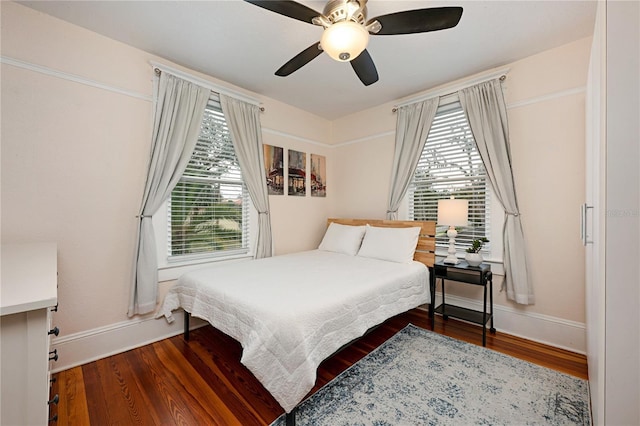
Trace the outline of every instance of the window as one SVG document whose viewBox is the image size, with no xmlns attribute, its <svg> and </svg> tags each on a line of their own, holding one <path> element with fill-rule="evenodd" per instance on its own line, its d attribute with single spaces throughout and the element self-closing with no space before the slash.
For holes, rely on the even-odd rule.
<svg viewBox="0 0 640 426">
<path fill-rule="evenodd" d="M 226 121 L 218 99 L 211 97 L 205 111 L 198 140 L 194 152 L 182 177 L 172 192 L 167 204 L 167 224 L 168 232 L 167 251 L 168 259 L 173 262 L 194 258 L 224 256 L 246 254 L 249 250 L 249 206 L 250 202 L 230 136 Z"/>
<path fill-rule="evenodd" d="M 438 199 L 448 198 L 452 195 L 456 198 L 469 200 L 469 226 L 460 229 L 456 241 L 456 245 L 460 251 L 470 246 L 473 239 L 484 237 L 491 239 L 490 230 L 490 194 L 487 177 L 466 117 L 460 103 L 456 102 L 439 106 L 409 189 L 409 215 L 412 220 L 437 220 L 437 207 Z M 437 226 L 436 247 L 447 248 L 446 226 Z M 483 252 L 490 252 L 491 242 L 483 246 Z"/>
</svg>

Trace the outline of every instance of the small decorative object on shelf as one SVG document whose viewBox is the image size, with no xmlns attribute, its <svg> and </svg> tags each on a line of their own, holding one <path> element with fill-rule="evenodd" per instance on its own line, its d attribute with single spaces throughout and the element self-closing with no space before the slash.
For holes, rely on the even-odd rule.
<svg viewBox="0 0 640 426">
<path fill-rule="evenodd" d="M 465 259 L 470 266 L 478 267 L 483 261 L 482 255 L 480 251 L 485 243 L 490 241 L 485 237 L 481 237 L 483 238 L 472 240 L 472 246 L 466 249 Z"/>
</svg>

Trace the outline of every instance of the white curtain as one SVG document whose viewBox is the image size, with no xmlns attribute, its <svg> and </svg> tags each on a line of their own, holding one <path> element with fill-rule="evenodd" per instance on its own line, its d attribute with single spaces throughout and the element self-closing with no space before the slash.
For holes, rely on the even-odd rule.
<svg viewBox="0 0 640 426">
<path fill-rule="evenodd" d="M 397 212 L 401 202 L 407 191 L 421 155 L 430 129 L 438 107 L 439 99 L 438 97 L 400 107 L 397 112 L 395 148 L 391 174 L 390 192 L 387 211 L 387 219 L 396 220 L 398 217 Z"/>
<path fill-rule="evenodd" d="M 243 177 L 253 203 L 258 211 L 258 235 L 256 245 L 256 258 L 270 257 L 272 253 L 272 237 L 270 219 L 268 192 L 266 182 L 266 174 L 264 166 L 264 155 L 261 131 L 259 107 L 224 95 L 220 94 L 221 105 L 230 131 L 234 149 L 238 158 Z"/>
<path fill-rule="evenodd" d="M 520 304 L 534 304 L 534 294 L 527 264 L 525 249 L 525 243 L 515 189 L 509 143 L 509 135 L 506 106 L 500 79 L 495 79 L 459 91 L 460 102 L 466 114 L 481 157 L 495 193 L 505 211 L 505 220 L 503 232 L 505 283 L 508 298 Z"/>
<path fill-rule="evenodd" d="M 156 102 L 155 107 L 151 157 L 140 211 L 134 256 L 134 273 L 130 293 L 128 316 L 152 312 L 156 305 L 158 280 L 158 272 L 155 236 L 152 221 L 152 217 L 169 195 L 181 177 L 190 159 L 199 135 L 204 112 L 211 91 L 162 71 L 155 95 Z"/>
</svg>

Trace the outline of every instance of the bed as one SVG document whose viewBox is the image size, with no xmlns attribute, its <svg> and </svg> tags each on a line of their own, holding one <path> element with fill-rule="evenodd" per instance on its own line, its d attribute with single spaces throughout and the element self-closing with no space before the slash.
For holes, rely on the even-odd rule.
<svg viewBox="0 0 640 426">
<path fill-rule="evenodd" d="M 188 338 L 188 324 L 189 314 L 203 319 L 241 343 L 243 350 L 241 361 L 276 399 L 287 413 L 291 412 L 315 384 L 317 366 L 344 345 L 361 336 L 369 329 L 396 315 L 431 301 L 431 287 L 433 274 L 429 273 L 434 261 L 435 222 L 343 219 L 329 219 L 327 229 L 319 249 L 268 258 L 206 268 L 183 275 L 166 295 L 158 315 L 173 321 L 173 311 L 181 307 L 185 312 L 185 338 Z"/>
</svg>

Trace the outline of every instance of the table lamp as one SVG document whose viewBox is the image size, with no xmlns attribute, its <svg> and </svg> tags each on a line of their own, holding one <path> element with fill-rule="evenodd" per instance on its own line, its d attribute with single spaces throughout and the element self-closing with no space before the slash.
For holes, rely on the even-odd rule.
<svg viewBox="0 0 640 426">
<path fill-rule="evenodd" d="M 437 224 L 449 226 L 447 233 L 449 240 L 448 256 L 442 261 L 447 264 L 457 264 L 459 260 L 456 255 L 455 238 L 457 235 L 456 226 L 468 226 L 468 200 L 455 199 L 452 195 L 450 199 L 442 199 L 438 200 Z"/>
</svg>

